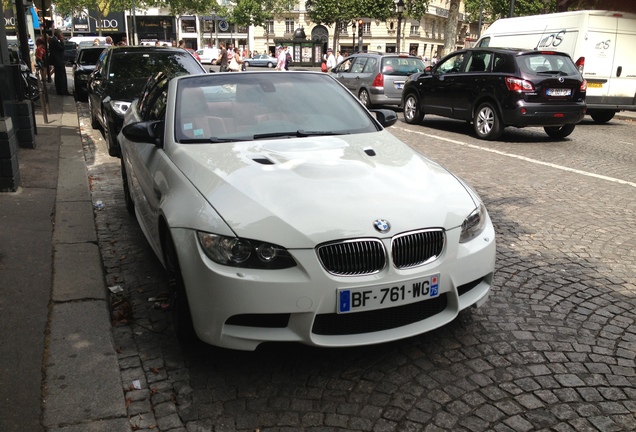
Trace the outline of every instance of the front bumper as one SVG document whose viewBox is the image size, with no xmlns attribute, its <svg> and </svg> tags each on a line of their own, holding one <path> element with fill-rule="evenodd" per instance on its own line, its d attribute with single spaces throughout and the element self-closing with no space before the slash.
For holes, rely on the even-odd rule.
<svg viewBox="0 0 636 432">
<path fill-rule="evenodd" d="M 495 239 L 492 225 L 489 220 L 486 229 L 472 241 L 459 244 L 459 229 L 447 231 L 446 249 L 440 258 L 429 264 L 411 269 L 399 270 L 389 266 L 377 274 L 353 277 L 341 277 L 328 274 L 321 266 L 314 249 L 289 250 L 299 265 L 285 270 L 255 270 L 221 266 L 209 260 L 200 248 L 194 231 L 187 229 L 171 229 L 178 253 L 195 329 L 200 339 L 209 344 L 235 349 L 253 350 L 262 342 L 294 342 L 323 347 L 342 347 L 374 344 L 396 340 L 427 332 L 451 322 L 460 311 L 472 305 L 482 305 L 487 298 L 492 285 L 495 259 Z M 382 286 L 390 287 L 439 273 L 439 296 L 407 305 L 345 314 L 336 314 L 337 289 Z M 408 313 L 411 318 L 403 318 Z"/>
</svg>

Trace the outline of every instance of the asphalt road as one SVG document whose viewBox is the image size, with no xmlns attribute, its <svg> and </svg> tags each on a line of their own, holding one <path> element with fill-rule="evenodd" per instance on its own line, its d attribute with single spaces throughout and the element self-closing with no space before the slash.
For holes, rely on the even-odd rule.
<svg viewBox="0 0 636 432">
<path fill-rule="evenodd" d="M 477 141 L 466 123 L 427 116 L 423 126 L 406 125 L 401 120 L 390 129 L 393 134 L 467 180 L 480 192 L 497 230 L 497 265 L 494 290 L 484 307 L 463 312 L 453 323 L 430 333 L 394 343 L 354 349 L 318 349 L 294 345 L 267 345 L 253 353 L 230 351 L 204 346 L 184 352 L 178 347 L 162 297 L 167 290 L 162 270 L 135 221 L 125 212 L 118 160 L 108 157 L 100 132 L 91 130 L 85 104 L 77 104 L 93 198 L 104 203 L 96 218 L 99 243 L 109 286 L 120 285 L 126 291 L 114 299 L 114 333 L 131 423 L 138 430 L 169 431 L 320 431 L 343 430 L 378 431 L 536 431 L 636 431 L 636 237 L 633 218 L 636 213 L 636 124 L 618 119 L 603 126 L 584 121 L 567 140 L 554 141 L 540 129 L 507 129 L 500 142 Z"/>
</svg>

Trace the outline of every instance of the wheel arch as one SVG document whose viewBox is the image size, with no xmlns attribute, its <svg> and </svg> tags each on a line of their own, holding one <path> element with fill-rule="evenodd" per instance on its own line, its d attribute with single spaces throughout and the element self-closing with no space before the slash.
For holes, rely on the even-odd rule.
<svg viewBox="0 0 636 432">
<path fill-rule="evenodd" d="M 471 109 L 471 123 L 474 118 L 477 110 L 479 106 L 485 102 L 489 102 L 494 106 L 496 110 L 503 127 L 505 127 L 504 119 L 503 114 L 503 110 L 499 102 L 496 98 L 489 94 L 483 94 L 476 98 Z"/>
</svg>

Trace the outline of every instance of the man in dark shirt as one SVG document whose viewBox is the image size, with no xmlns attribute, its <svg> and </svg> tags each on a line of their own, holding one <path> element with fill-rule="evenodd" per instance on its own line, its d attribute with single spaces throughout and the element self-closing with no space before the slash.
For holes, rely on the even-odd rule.
<svg viewBox="0 0 636 432">
<path fill-rule="evenodd" d="M 226 46 L 224 42 L 220 42 L 219 47 L 220 45 L 220 52 L 219 56 L 216 61 L 215 64 L 220 65 L 219 72 L 228 72 L 228 63 Z"/>
<path fill-rule="evenodd" d="M 54 29 L 54 37 L 49 40 L 49 48 L 51 64 L 54 66 L 54 78 L 57 95 L 69 95 L 67 84 L 67 80 L 64 56 L 64 37 L 62 31 L 59 29 Z"/>
</svg>

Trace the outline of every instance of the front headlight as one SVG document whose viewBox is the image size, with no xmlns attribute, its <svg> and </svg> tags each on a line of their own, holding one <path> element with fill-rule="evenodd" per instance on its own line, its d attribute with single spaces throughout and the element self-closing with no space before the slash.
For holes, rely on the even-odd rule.
<svg viewBox="0 0 636 432">
<path fill-rule="evenodd" d="M 114 112 L 116 112 L 118 115 L 123 117 L 130 106 L 132 102 L 111 100 L 110 104 Z"/>
<path fill-rule="evenodd" d="M 478 207 L 465 219 L 461 226 L 460 243 L 468 242 L 477 236 L 484 230 L 486 223 L 487 216 L 485 206 L 480 202 Z"/>
<path fill-rule="evenodd" d="M 274 244 L 264 242 L 233 237 L 222 236 L 204 232 L 197 231 L 197 237 L 202 248 L 207 257 L 219 264 L 237 267 L 265 269 L 282 269 L 296 266 L 296 262 L 285 248 Z"/>
</svg>

